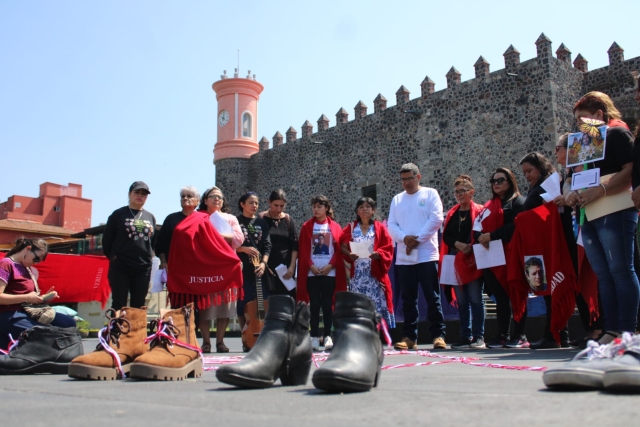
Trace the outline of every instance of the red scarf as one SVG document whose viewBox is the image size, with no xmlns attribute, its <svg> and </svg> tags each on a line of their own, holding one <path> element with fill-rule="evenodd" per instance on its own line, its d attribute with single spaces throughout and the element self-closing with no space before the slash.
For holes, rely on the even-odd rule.
<svg viewBox="0 0 640 427">
<path fill-rule="evenodd" d="M 557 207 L 552 201 L 534 209 L 520 213 L 515 220 L 515 231 L 509 247 L 508 257 L 508 285 L 514 320 L 520 321 L 526 308 L 528 296 L 531 289 L 525 275 L 525 257 L 534 256 L 542 257 L 546 282 L 546 290 L 533 292 L 537 295 L 552 295 L 552 308 L 550 329 L 555 339 L 559 342 L 559 332 L 567 323 L 574 311 L 575 305 L 575 293 L 577 286 L 575 273 L 562 228 L 560 217 Z"/>
<path fill-rule="evenodd" d="M 494 198 L 488 201 L 484 206 L 491 214 L 481 222 L 482 228 L 482 233 L 490 233 L 498 229 L 504 225 L 504 214 L 501 200 L 498 196 L 494 196 Z M 503 265 L 490 268 L 501 285 L 508 293 L 507 278 L 507 266 Z M 509 260 L 507 258 L 509 243 L 502 242 L 505 255 L 505 260 Z"/>
<path fill-rule="evenodd" d="M 45 262 L 37 265 L 38 276 L 37 280 L 39 288 L 42 294 L 46 293 L 53 286 L 60 296 L 50 302 L 53 304 L 65 302 L 69 303 L 99 301 L 104 309 L 111 293 L 108 278 L 109 261 L 105 256 L 82 255 L 73 255 L 49 253 Z M 6 253 L 0 253 L 0 259 L 5 257 Z"/>
<path fill-rule="evenodd" d="M 313 226 L 315 222 L 314 217 L 312 219 L 304 223 L 300 232 L 299 241 L 297 279 L 297 288 L 296 297 L 298 301 L 309 302 L 309 297 L 307 289 L 307 280 L 310 267 L 312 264 L 311 253 Z M 338 223 L 327 217 L 327 219 L 332 237 L 332 242 L 334 249 L 333 255 L 329 263 L 334 267 L 336 282 L 334 296 L 336 292 L 346 291 L 346 273 L 340 247 L 340 241 L 342 234 L 342 229 Z"/>
<path fill-rule="evenodd" d="M 623 121 L 616 119 L 611 119 L 607 124 L 608 127 L 622 127 L 628 130 L 629 130 L 629 128 L 627 124 Z"/>
<path fill-rule="evenodd" d="M 454 264 L 457 278 L 462 285 L 467 284 L 482 276 L 482 270 L 477 270 L 475 264 L 475 258 L 473 254 L 467 255 L 461 252 L 456 252 Z M 439 277 L 442 270 L 442 263 L 444 255 L 449 255 L 449 248 L 446 244 L 443 239 L 440 245 L 439 267 L 438 269 Z M 483 209 L 482 205 L 472 202 L 470 208 L 470 216 L 471 224 L 473 224 L 477 216 Z M 450 220 L 460 207 L 458 203 L 448 212 L 444 222 L 444 226 L 443 230 L 445 230 Z M 471 244 L 474 244 L 473 233 L 473 229 L 471 235 Z"/>
<path fill-rule="evenodd" d="M 393 301 L 392 288 L 388 273 L 393 260 L 394 244 L 392 239 L 385 225 L 379 221 L 375 221 L 374 226 L 375 236 L 373 250 L 380 255 L 380 259 L 371 261 L 371 275 L 383 285 L 388 310 L 393 316 Z M 348 244 L 353 240 L 352 233 L 352 229 L 358 225 L 357 220 L 351 224 L 346 226 L 342 231 L 342 235 L 341 244 Z M 351 266 L 351 277 L 354 277 L 355 264 L 349 257 L 344 257 Z"/>
<path fill-rule="evenodd" d="M 241 264 L 235 252 L 213 226 L 210 221 L 209 215 L 204 212 L 194 212 L 181 221 L 173 231 L 168 266 L 167 286 L 172 308 L 182 307 L 193 301 L 201 309 L 235 301 L 243 298 L 243 284 Z"/>
</svg>

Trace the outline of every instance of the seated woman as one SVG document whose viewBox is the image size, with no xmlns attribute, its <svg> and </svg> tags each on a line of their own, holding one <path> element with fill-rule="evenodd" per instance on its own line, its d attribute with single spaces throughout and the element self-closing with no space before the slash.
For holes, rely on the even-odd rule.
<svg viewBox="0 0 640 427">
<path fill-rule="evenodd" d="M 380 313 L 385 320 L 389 328 L 395 328 L 395 319 L 393 311 L 393 303 L 391 282 L 388 276 L 388 272 L 392 262 L 394 247 L 393 242 L 385 225 L 375 219 L 376 202 L 368 197 L 362 197 L 357 202 L 355 210 L 357 220 L 344 227 L 341 242 L 341 252 L 351 260 L 351 274 L 350 291 L 361 293 L 372 299 L 376 306 L 376 311 Z M 367 258 L 361 258 L 350 250 L 349 242 L 366 242 L 372 250 L 371 255 Z"/>
<path fill-rule="evenodd" d="M 44 302 L 40 295 L 37 282 L 38 272 L 33 266 L 46 259 L 48 251 L 47 243 L 43 240 L 37 240 L 21 237 L 16 242 L 14 246 L 0 262 L 0 348 L 6 349 L 10 341 L 9 334 L 15 339 L 24 331 L 36 326 L 40 323 L 28 316 L 23 307 L 22 303 L 40 304 Z M 72 327 L 76 325 L 72 317 L 58 313 L 50 324 L 59 327 Z"/>
</svg>

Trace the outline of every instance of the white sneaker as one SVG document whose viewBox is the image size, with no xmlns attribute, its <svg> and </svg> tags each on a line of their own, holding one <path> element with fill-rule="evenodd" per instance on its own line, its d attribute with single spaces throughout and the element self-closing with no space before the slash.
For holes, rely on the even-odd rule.
<svg viewBox="0 0 640 427">
<path fill-rule="evenodd" d="M 315 351 L 320 351 L 321 347 L 320 348 L 319 338 L 317 337 L 312 337 L 311 340 L 312 350 Z"/>
<path fill-rule="evenodd" d="M 331 350 L 333 346 L 333 344 L 332 340 L 330 336 L 324 338 L 324 349 L 327 350 Z"/>
</svg>

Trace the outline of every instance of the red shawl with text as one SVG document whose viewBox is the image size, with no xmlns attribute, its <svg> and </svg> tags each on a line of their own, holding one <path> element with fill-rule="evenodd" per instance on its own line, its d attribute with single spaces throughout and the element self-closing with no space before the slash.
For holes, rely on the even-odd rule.
<svg viewBox="0 0 640 427">
<path fill-rule="evenodd" d="M 177 308 L 193 302 L 201 309 L 235 301 L 243 298 L 243 283 L 241 263 L 236 253 L 212 225 L 208 214 L 201 212 L 194 212 L 177 225 L 173 232 L 167 271 L 167 287 L 172 308 Z"/>
<path fill-rule="evenodd" d="M 394 243 L 385 225 L 379 221 L 374 221 L 374 226 L 375 236 L 373 250 L 381 256 L 378 260 L 371 260 L 371 275 L 383 285 L 387 307 L 390 313 L 393 314 L 393 301 L 392 286 L 388 274 L 388 272 L 392 264 L 394 251 Z M 353 240 L 352 233 L 352 229 L 358 225 L 357 220 L 351 224 L 346 226 L 342 231 L 342 235 L 341 244 L 348 244 Z M 351 265 L 351 277 L 354 276 L 355 264 L 349 257 L 344 257 Z"/>
<path fill-rule="evenodd" d="M 552 299 L 551 305 L 552 309 L 550 329 L 555 339 L 559 342 L 559 332 L 567 323 L 574 311 L 575 305 L 575 293 L 577 289 L 576 276 L 563 232 L 558 208 L 552 201 L 534 209 L 520 213 L 515 220 L 515 231 L 509 247 L 508 260 L 508 284 L 514 319 L 519 322 L 525 310 L 530 289 L 525 273 L 525 257 L 535 256 L 542 258 L 544 266 L 544 276 L 546 280 L 546 290 L 533 292 L 537 295 L 550 295 Z"/>
<path fill-rule="evenodd" d="M 304 223 L 301 229 L 299 238 L 298 251 L 297 289 L 296 296 L 298 301 L 309 302 L 309 297 L 307 289 L 307 280 L 310 267 L 312 264 L 311 253 L 313 226 L 316 219 L 312 219 Z M 346 291 L 346 273 L 340 247 L 340 242 L 342 234 L 342 229 L 338 223 L 327 217 L 332 237 L 332 243 L 334 247 L 334 253 L 329 263 L 334 267 L 336 283 L 334 293 L 334 298 L 336 292 Z"/>
</svg>

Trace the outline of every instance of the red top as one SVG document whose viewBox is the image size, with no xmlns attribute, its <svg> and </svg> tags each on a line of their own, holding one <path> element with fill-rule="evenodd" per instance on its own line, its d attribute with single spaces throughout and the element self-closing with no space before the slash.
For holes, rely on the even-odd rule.
<svg viewBox="0 0 640 427">
<path fill-rule="evenodd" d="M 0 260 L 0 281 L 7 283 L 3 293 L 13 295 L 25 295 L 35 291 L 35 285 L 28 271 L 22 264 L 15 263 L 11 258 L 7 257 Z M 13 304 L 11 305 L 0 305 L 0 312 L 16 311 L 21 310 L 21 304 Z"/>
</svg>

